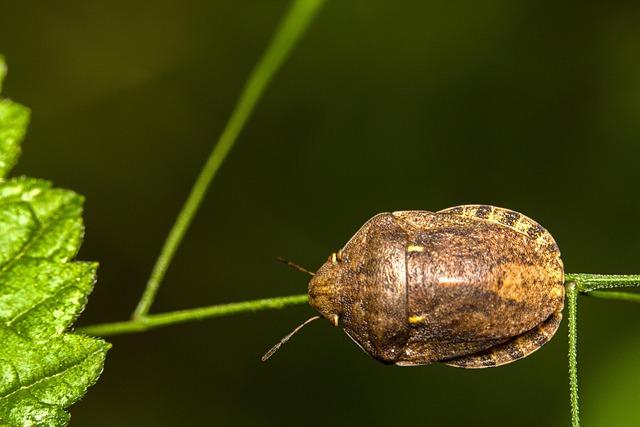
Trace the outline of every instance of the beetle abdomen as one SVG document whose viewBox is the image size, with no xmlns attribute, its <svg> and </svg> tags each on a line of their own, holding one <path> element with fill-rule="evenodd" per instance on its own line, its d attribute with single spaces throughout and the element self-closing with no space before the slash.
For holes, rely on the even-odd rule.
<svg viewBox="0 0 640 427">
<path fill-rule="evenodd" d="M 408 237 L 406 258 L 409 321 L 412 329 L 402 360 L 412 363 L 427 363 L 475 353 L 494 347 L 534 328 L 550 317 L 563 303 L 564 294 L 562 264 L 548 241 L 541 245 L 535 239 L 546 237 L 528 235 L 499 223 L 446 212 L 438 213 L 412 211 L 393 214 L 405 225 Z M 490 207 L 491 211 L 501 209 Z"/>
<path fill-rule="evenodd" d="M 505 343 L 494 346 L 485 351 L 464 356 L 445 361 L 445 364 L 455 367 L 468 368 L 478 368 L 495 367 L 510 363 L 525 357 L 537 350 L 551 339 L 557 330 L 562 320 L 562 312 L 560 310 L 552 314 L 550 318 L 530 331 L 514 338 Z"/>
</svg>

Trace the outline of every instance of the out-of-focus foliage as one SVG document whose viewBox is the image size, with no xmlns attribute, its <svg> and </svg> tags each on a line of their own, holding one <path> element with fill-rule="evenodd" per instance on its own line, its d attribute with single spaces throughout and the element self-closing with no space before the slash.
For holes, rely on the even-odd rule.
<svg viewBox="0 0 640 427">
<path fill-rule="evenodd" d="M 627 342 L 621 342 L 617 344 L 609 359 L 598 367 L 593 384 L 587 389 L 591 395 L 584 400 L 585 407 L 583 411 L 593 426 L 640 426 L 640 412 L 637 408 L 640 390 L 640 342 L 636 339 L 631 339 Z"/>
</svg>

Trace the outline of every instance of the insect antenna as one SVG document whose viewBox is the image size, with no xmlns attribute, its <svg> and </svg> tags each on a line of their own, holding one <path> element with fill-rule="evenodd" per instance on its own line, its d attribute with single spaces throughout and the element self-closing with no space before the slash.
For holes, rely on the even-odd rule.
<svg viewBox="0 0 640 427">
<path fill-rule="evenodd" d="M 322 316 L 313 316 L 294 329 L 294 330 L 283 338 L 275 345 L 263 356 L 262 355 L 261 361 L 264 362 L 268 359 L 284 344 L 295 334 L 306 325 L 311 322 L 320 318 Z"/>
<path fill-rule="evenodd" d="M 297 270 L 310 275 L 314 277 L 315 273 L 310 271 L 306 268 L 302 267 L 295 263 L 289 260 L 282 257 L 277 257 L 276 260 L 285 264 Z"/>
</svg>

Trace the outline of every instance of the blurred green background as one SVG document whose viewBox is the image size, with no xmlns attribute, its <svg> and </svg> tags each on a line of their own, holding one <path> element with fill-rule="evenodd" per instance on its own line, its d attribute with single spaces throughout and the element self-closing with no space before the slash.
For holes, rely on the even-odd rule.
<svg viewBox="0 0 640 427">
<path fill-rule="evenodd" d="M 329 2 L 271 86 L 214 183 L 169 272 L 153 310 L 157 312 L 232 301 L 305 292 L 308 278 L 273 261 L 280 254 L 315 269 L 367 219 L 379 211 L 414 209 L 436 210 L 463 203 L 486 203 L 517 209 L 542 223 L 556 236 L 568 272 L 640 273 L 640 167 L 640 3 L 629 1 L 592 2 L 488 1 L 431 2 L 342 0 Z M 46 178 L 86 195 L 86 239 L 80 258 L 100 261 L 99 281 L 80 324 L 126 319 L 133 309 L 166 234 L 223 125 L 246 78 L 287 7 L 287 1 L 1 1 L 0 48 L 10 64 L 4 94 L 32 108 L 32 122 L 17 173 Z M 72 426 L 267 426 L 436 425 L 563 426 L 569 424 L 566 326 L 540 351 L 522 361 L 497 369 L 470 371 L 439 366 L 399 368 L 377 364 L 325 321 L 310 325 L 265 365 L 258 356 L 313 312 L 302 306 L 160 329 L 143 334 L 115 337 L 101 380 L 72 411 Z M 580 385 L 583 421 L 586 426 L 640 426 L 640 309 L 629 303 L 582 298 L 579 313 Z"/>
</svg>

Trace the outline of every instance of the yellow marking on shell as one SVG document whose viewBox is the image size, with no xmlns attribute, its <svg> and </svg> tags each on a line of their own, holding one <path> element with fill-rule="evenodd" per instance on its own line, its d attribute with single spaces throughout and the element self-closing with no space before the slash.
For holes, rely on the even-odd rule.
<svg viewBox="0 0 640 427">
<path fill-rule="evenodd" d="M 547 234 L 543 233 L 536 239 L 536 243 L 542 246 L 547 245 L 552 243 L 550 242 Z"/>
<path fill-rule="evenodd" d="M 524 234 L 527 234 L 527 232 L 531 226 L 530 222 L 526 220 L 525 216 L 521 216 L 518 221 L 514 224 L 514 228 L 518 231 Z"/>
<path fill-rule="evenodd" d="M 410 324 L 416 324 L 420 323 L 425 320 L 425 316 L 419 315 L 413 315 L 409 317 L 408 320 Z"/>
<path fill-rule="evenodd" d="M 425 248 L 423 246 L 419 245 L 412 245 L 414 244 L 407 246 L 407 251 L 410 252 L 424 252 Z"/>
<path fill-rule="evenodd" d="M 524 340 L 522 337 L 518 339 L 515 345 L 517 349 L 518 350 L 524 354 L 526 354 L 526 350 L 527 350 L 523 344 L 523 340 Z"/>
<path fill-rule="evenodd" d="M 494 207 L 491 207 L 490 210 L 489 214 L 486 219 L 489 221 L 494 222 L 499 222 L 499 217 L 498 213 Z"/>
<path fill-rule="evenodd" d="M 440 277 L 437 282 L 441 285 L 448 285 L 466 283 L 466 279 L 459 277 Z"/>
<path fill-rule="evenodd" d="M 339 316 L 336 314 L 335 313 L 332 317 L 331 321 L 334 326 L 337 327 L 339 323 Z"/>
<path fill-rule="evenodd" d="M 335 252 L 331 254 L 331 260 L 333 264 L 336 264 L 337 262 L 337 255 Z"/>
<path fill-rule="evenodd" d="M 537 327 L 537 331 L 540 335 L 544 336 L 547 340 L 551 337 L 550 336 L 547 330 L 543 326 L 545 325 L 541 325 Z"/>
<path fill-rule="evenodd" d="M 564 294 L 564 288 L 561 284 L 560 286 L 556 286 L 551 289 L 551 295 L 556 298 L 559 298 L 563 296 Z"/>
</svg>

